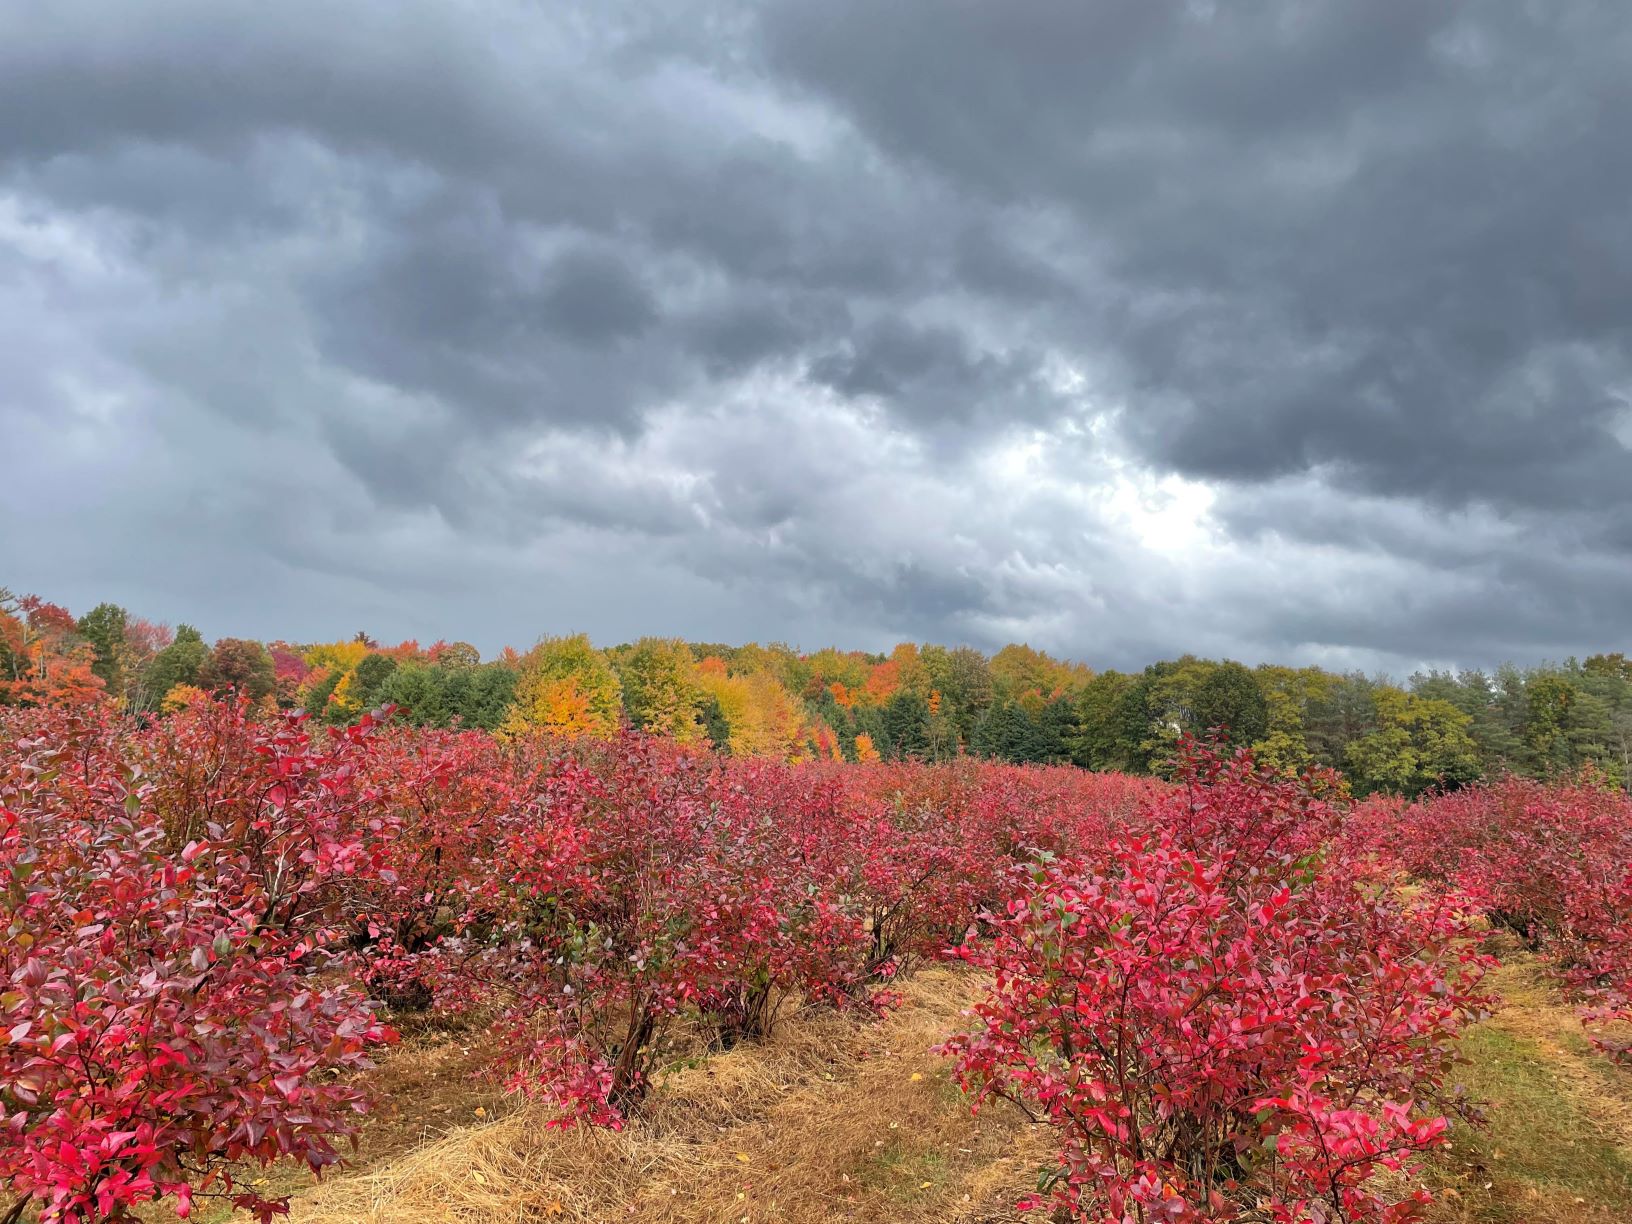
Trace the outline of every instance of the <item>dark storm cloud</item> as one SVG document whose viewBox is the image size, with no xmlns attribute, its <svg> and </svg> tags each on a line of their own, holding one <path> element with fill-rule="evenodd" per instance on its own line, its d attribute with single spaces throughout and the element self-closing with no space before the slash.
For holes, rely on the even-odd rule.
<svg viewBox="0 0 1632 1224">
<path fill-rule="evenodd" d="M 922 427 L 947 422 L 966 427 L 982 415 L 1002 421 L 1023 421 L 1041 416 L 1045 421 L 1061 414 L 1061 406 L 1041 378 L 1042 355 L 1028 352 L 998 355 L 974 350 L 966 336 L 948 326 L 916 327 L 888 317 L 867 328 L 857 330 L 840 349 L 818 355 L 808 365 L 810 379 L 848 398 L 878 399 L 905 421 Z"/>
<path fill-rule="evenodd" d="M 403 621 L 406 631 L 522 642 L 544 627 L 883 643 L 897 636 L 1033 641 L 1122 665 L 1185 649 L 1366 666 L 1556 654 L 1614 644 L 1632 570 L 1632 161 L 1620 148 L 1632 114 L 1632 19 L 1623 6 L 1387 0 L 1373 4 L 790 0 L 769 4 L 393 4 L 25 3 L 0 11 L 0 427 L 30 458 L 0 503 L 34 527 L 0 543 L 0 577 L 83 603 L 111 595 L 248 633 L 317 633 L 328 614 Z M 277 596 L 257 609 L 239 591 L 271 578 Z"/>
<path fill-rule="evenodd" d="M 1115 371 L 1109 383 L 1127 403 L 1123 434 L 1154 462 L 1204 477 L 1250 482 L 1329 463 L 1344 485 L 1456 503 L 1474 499 L 1518 506 L 1589 505 L 1632 498 L 1615 425 L 1625 406 L 1632 299 L 1631 163 L 1618 146 L 1632 112 L 1632 80 L 1624 71 L 1632 27 L 1623 7 L 1441 4 L 1251 5 L 1053 4 L 1013 7 L 923 2 L 876 6 L 859 3 L 785 8 L 766 22 L 778 64 L 847 112 L 875 141 L 964 193 L 1058 210 L 1103 276 L 1076 297 L 1084 351 Z"/>
</svg>

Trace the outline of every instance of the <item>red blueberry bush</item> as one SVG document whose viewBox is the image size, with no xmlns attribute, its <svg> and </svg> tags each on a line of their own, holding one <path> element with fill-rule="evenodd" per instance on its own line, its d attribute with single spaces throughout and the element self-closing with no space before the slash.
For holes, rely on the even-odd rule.
<svg viewBox="0 0 1632 1224">
<path fill-rule="evenodd" d="M 345 778 L 294 747 L 300 736 L 277 728 L 258 733 L 258 752 L 238 759 L 257 780 L 232 802 L 200 812 L 196 827 L 176 828 L 156 806 L 162 786 L 121 754 L 117 732 L 100 718 L 51 713 L 9 743 L 0 768 L 0 1137 L 0 1177 L 47 1221 L 121 1220 L 138 1204 L 169 1195 L 185 1217 L 196 1194 L 223 1196 L 267 1219 L 283 1206 L 233 1182 L 226 1163 L 297 1158 L 319 1171 L 338 1159 L 336 1143 L 352 1136 L 363 1096 L 326 1073 L 364 1068 L 367 1049 L 390 1038 L 355 987 L 318 975 L 324 918 L 316 900 L 330 874 L 346 869 L 352 849 L 329 839 L 330 799 L 347 791 Z"/>
<path fill-rule="evenodd" d="M 722 759 L 631 734 L 605 745 L 579 743 L 568 752 L 539 742 L 510 747 L 511 793 L 490 869 L 473 871 L 466 918 L 439 941 L 436 954 L 475 1003 L 498 1008 L 512 1084 L 558 1105 L 561 1120 L 620 1125 L 671 1053 L 678 1022 L 689 1017 L 723 1046 L 764 1035 L 788 998 L 837 1007 L 884 1007 L 893 995 L 879 986 L 912 959 L 947 954 L 979 911 L 999 897 L 1015 854 L 1033 845 L 1027 827 L 1051 770 L 1024 774 L 1031 782 L 984 791 L 976 768 L 790 766 Z"/>
<path fill-rule="evenodd" d="M 1609 877 L 1593 911 L 1592 937 L 1582 937 L 1569 958 L 1568 980 L 1583 1002 L 1582 1018 L 1591 1030 L 1599 1047 L 1619 1062 L 1632 1066 L 1632 864 L 1618 875 Z"/>
<path fill-rule="evenodd" d="M 1375 812 L 1372 842 L 1379 858 L 1430 884 L 1476 897 L 1492 924 L 1510 930 L 1547 959 L 1568 991 L 1582 1002 L 1582 1014 L 1602 1048 L 1619 1059 L 1628 1059 L 1628 1024 L 1632 1022 L 1632 799 L 1591 776 L 1551 785 L 1513 778 Z"/>
<path fill-rule="evenodd" d="M 1227 763 L 1202 753 L 1188 761 L 1183 788 L 1150 812 L 1155 831 L 1114 841 L 1106 854 L 1043 860 L 1029 869 L 1014 899 L 990 919 L 992 939 L 966 946 L 963 957 L 993 974 L 991 995 L 975 1009 L 976 1027 L 948 1043 L 960 1080 L 980 1098 L 1005 1097 L 1054 1124 L 1061 1140 L 1059 1164 L 1044 1190 L 1077 1218 L 1110 1221 L 1390 1221 L 1410 1218 L 1419 1200 L 1388 1206 L 1365 1186 L 1377 1168 L 1399 1168 L 1440 1141 L 1448 1123 L 1442 1114 L 1458 1030 L 1484 1003 L 1475 990 L 1483 967 L 1462 912 L 1445 899 L 1409 906 L 1387 891 L 1363 887 L 1324 851 L 1340 814 L 1301 786 L 1264 777 L 1245 757 Z"/>
<path fill-rule="evenodd" d="M 867 972 L 885 976 L 927 958 L 941 957 L 962 941 L 983 911 L 1003 903 L 1012 884 L 1012 865 L 1030 860 L 1038 851 L 1103 846 L 1112 830 L 1136 819 L 1141 806 L 1167 789 L 1152 780 L 1064 769 L 964 763 L 935 767 L 897 764 L 850 767 L 844 774 L 850 795 L 850 817 L 840 828 L 851 844 L 844 850 L 849 891 L 861 900 L 869 941 Z"/>
</svg>

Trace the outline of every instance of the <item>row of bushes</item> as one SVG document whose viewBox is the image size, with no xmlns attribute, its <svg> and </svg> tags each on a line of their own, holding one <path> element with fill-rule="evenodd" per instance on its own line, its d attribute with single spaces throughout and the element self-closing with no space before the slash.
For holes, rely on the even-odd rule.
<svg viewBox="0 0 1632 1224">
<path fill-rule="evenodd" d="M 1566 991 L 1576 999 L 1598 1046 L 1618 1061 L 1632 1063 L 1632 805 L 1632 798 L 1592 775 L 1553 786 L 1514 777 L 1409 804 L 1397 800 L 1373 799 L 1355 833 L 1379 860 L 1392 862 L 1416 881 L 1468 896 L 1496 927 L 1510 931 L 1547 959 Z"/>
<path fill-rule="evenodd" d="M 1039 1195 L 1080 1218 L 1119 1220 L 1407 1220 L 1425 1196 L 1382 1202 L 1369 1178 L 1441 1142 L 1456 1098 L 1448 1076 L 1460 1028 L 1485 1008 L 1475 918 L 1488 912 L 1545 946 L 1602 1020 L 1625 1012 L 1625 809 L 1596 789 L 1497 788 L 1407 805 L 1375 801 L 1352 810 L 1332 776 L 1278 779 L 1239 757 L 1187 748 L 1174 782 L 992 763 L 803 765 L 725 758 L 640 735 L 597 741 L 401 728 L 373 716 L 334 730 L 207 700 L 147 726 L 93 708 L 11 711 L 0 727 L 0 1176 L 47 1220 L 118 1220 L 143 1201 L 221 1196 L 268 1219 L 284 1206 L 231 1179 L 231 1163 L 296 1157 L 318 1170 L 334 1162 L 368 1103 L 355 1072 L 392 1033 L 382 1017 L 414 1011 L 463 1016 L 492 1029 L 493 1068 L 559 1124 L 623 1125 L 682 1039 L 723 1046 L 764 1036 L 784 1002 L 871 1012 L 890 1005 L 892 981 L 925 957 L 959 956 L 992 976 L 992 991 L 945 1049 L 976 1101 L 1005 1097 L 1058 1128 L 1061 1159 Z M 1401 890 L 1405 872 L 1431 887 Z"/>
<path fill-rule="evenodd" d="M 639 1103 L 682 1021 L 722 1045 L 763 1034 L 782 998 L 851 1009 L 886 1006 L 891 976 L 958 943 L 1005 883 L 1005 865 L 1042 848 L 1101 839 L 1155 784 L 1113 776 L 995 766 L 801 766 L 728 759 L 631 734 L 607 743 L 394 728 L 370 715 L 346 728 L 313 730 L 299 715 L 265 719 L 232 702 L 200 702 L 147 726 L 94 707 L 11 711 L 0 747 L 0 974 L 10 980 L 0 1002 L 0 1177 L 54 1220 L 116 1219 L 140 1202 L 172 1195 L 184 1215 L 197 1195 L 218 1195 L 269 1218 L 281 1205 L 230 1179 L 229 1162 L 296 1157 L 318 1170 L 334 1162 L 365 1102 L 350 1072 L 390 1036 L 379 1007 L 474 1014 L 495 1030 L 495 1069 L 546 1102 L 556 1120 L 618 1125 Z"/>
</svg>

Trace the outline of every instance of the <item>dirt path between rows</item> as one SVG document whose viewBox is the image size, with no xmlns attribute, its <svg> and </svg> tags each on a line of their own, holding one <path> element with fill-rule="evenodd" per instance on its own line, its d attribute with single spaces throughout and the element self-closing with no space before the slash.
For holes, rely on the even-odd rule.
<svg viewBox="0 0 1632 1224">
<path fill-rule="evenodd" d="M 430 1145 L 357 1174 L 338 1178 L 297 1200 L 292 1219 L 303 1224 L 403 1224 L 637 1220 L 657 1224 L 861 1221 L 949 1224 L 994 1224 L 1025 1219 L 1011 1204 L 1034 1184 L 1048 1153 L 1048 1135 L 1005 1106 L 974 1117 L 932 1047 L 944 1040 L 979 991 L 979 979 L 958 970 L 931 967 L 905 982 L 903 1005 L 878 1024 L 825 1014 L 798 1019 L 763 1046 L 743 1046 L 667 1077 L 656 1089 L 647 1114 L 620 1133 L 588 1129 L 546 1130 L 532 1111 L 520 1110 L 479 1125 L 456 1129 Z"/>
</svg>

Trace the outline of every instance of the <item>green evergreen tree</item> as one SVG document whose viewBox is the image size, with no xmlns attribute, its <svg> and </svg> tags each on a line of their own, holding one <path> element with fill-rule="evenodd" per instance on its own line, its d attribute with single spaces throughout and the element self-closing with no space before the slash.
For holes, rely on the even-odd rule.
<svg viewBox="0 0 1632 1224">
<path fill-rule="evenodd" d="M 377 694 L 377 701 L 382 704 L 389 703 L 399 708 L 398 718 L 415 726 L 446 726 L 451 716 L 446 704 L 442 679 L 446 669 L 417 662 L 405 662 L 397 667 L 382 681 Z"/>
<path fill-rule="evenodd" d="M 92 645 L 94 656 L 91 671 L 102 680 L 108 693 L 121 699 L 125 694 L 128 677 L 125 675 L 127 614 L 123 607 L 104 601 L 79 619 L 77 626 L 79 633 Z"/>
<path fill-rule="evenodd" d="M 351 684 L 351 691 L 364 710 L 375 709 L 382 701 L 382 694 L 386 681 L 398 669 L 399 663 L 389 656 L 372 652 L 361 660 L 355 670 Z"/>
<path fill-rule="evenodd" d="M 1071 748 L 1071 759 L 1080 766 L 1095 770 L 1127 770 L 1134 767 L 1127 754 L 1123 731 L 1123 703 L 1135 682 L 1134 677 L 1112 670 L 1101 672 L 1090 679 L 1077 696 L 1077 730 Z"/>
<path fill-rule="evenodd" d="M 731 727 L 717 697 L 712 694 L 704 694 L 699 703 L 699 716 L 702 720 L 706 736 L 716 751 L 724 753 L 729 751 Z"/>
<path fill-rule="evenodd" d="M 882 713 L 882 727 L 883 739 L 878 746 L 883 754 L 893 759 L 923 758 L 929 748 L 929 709 L 925 698 L 915 693 L 902 691 L 895 694 L 884 705 Z"/>
</svg>

